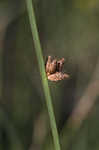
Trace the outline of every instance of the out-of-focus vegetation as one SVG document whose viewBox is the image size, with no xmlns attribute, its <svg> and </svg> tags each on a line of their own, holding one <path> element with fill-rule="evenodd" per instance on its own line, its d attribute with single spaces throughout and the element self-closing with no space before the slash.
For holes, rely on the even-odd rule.
<svg viewBox="0 0 99 150">
<path fill-rule="evenodd" d="M 99 135 L 99 120 L 98 122 L 99 104 L 98 100 L 99 92 L 99 41 L 99 4 L 98 0 L 45 0 L 34 0 L 35 9 L 40 38 L 43 49 L 43 53 L 45 60 L 48 55 L 59 58 L 64 57 L 65 59 L 64 71 L 70 75 L 70 79 L 55 83 L 49 81 L 55 114 L 58 129 L 62 146 L 62 150 L 80 150 L 78 149 L 87 150 L 99 150 L 99 141 L 98 143 Z M 48 114 L 46 109 L 40 75 L 38 67 L 38 63 L 36 58 L 28 16 L 26 9 L 25 1 L 13 0 L 1 0 L 0 3 L 0 71 L 0 150 L 13 150 L 17 149 L 22 150 L 30 150 L 53 149 L 51 138 L 52 137 L 49 124 Z M 77 129 L 76 132 L 72 129 Z"/>
</svg>

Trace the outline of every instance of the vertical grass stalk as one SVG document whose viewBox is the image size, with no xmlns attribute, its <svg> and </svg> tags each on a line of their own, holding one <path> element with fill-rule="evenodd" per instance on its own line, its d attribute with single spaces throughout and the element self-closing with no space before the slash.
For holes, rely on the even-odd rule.
<svg viewBox="0 0 99 150">
<path fill-rule="evenodd" d="M 42 78 L 42 83 L 44 91 L 45 98 L 47 107 L 50 120 L 51 129 L 53 138 L 53 142 L 55 147 L 55 150 L 61 150 L 59 141 L 59 137 L 56 124 L 55 117 L 54 113 L 53 108 L 50 92 L 47 79 L 46 77 L 45 68 L 44 61 L 42 53 L 42 50 L 39 37 L 38 33 L 38 29 L 37 28 L 35 14 L 33 6 L 32 0 L 26 0 L 27 9 L 29 17 L 30 24 L 33 38 L 35 49 L 36 53 L 39 66 L 41 78 Z"/>
</svg>

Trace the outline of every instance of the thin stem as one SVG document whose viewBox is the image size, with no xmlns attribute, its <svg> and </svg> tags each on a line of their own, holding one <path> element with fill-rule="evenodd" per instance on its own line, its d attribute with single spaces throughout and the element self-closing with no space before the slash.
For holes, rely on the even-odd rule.
<svg viewBox="0 0 99 150">
<path fill-rule="evenodd" d="M 54 113 L 53 108 L 50 92 L 47 79 L 46 77 L 45 68 L 42 52 L 42 50 L 39 37 L 38 33 L 38 29 L 37 28 L 35 15 L 33 6 L 32 1 L 33 0 L 26 0 L 27 9 L 29 17 L 30 24 L 33 38 L 34 42 L 35 49 L 36 53 L 39 66 L 41 76 L 42 80 L 42 83 L 44 91 L 46 103 L 47 107 L 50 120 L 51 129 L 53 138 L 54 146 L 55 146 L 55 150 L 60 150 L 61 148 L 60 149 L 59 137 L 56 124 L 55 117 Z"/>
</svg>

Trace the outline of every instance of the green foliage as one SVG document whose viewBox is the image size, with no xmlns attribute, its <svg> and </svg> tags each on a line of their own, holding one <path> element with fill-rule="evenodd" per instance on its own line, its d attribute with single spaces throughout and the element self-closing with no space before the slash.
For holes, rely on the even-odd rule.
<svg viewBox="0 0 99 150">
<path fill-rule="evenodd" d="M 59 128 L 60 141 L 62 150 L 80 150 L 78 149 L 88 150 L 92 149 L 97 150 L 99 149 L 98 138 L 99 140 L 99 132 L 98 128 L 99 124 L 98 117 L 99 111 L 99 105 L 97 102 L 91 110 L 91 115 L 87 117 L 80 128 L 76 130 L 74 123 L 68 124 L 68 119 L 71 115 L 72 110 L 75 108 L 78 101 L 85 93 L 85 91 L 92 79 L 99 57 L 99 9 L 98 0 L 50 0 L 33 0 L 38 28 L 39 36 L 41 42 L 44 61 L 41 54 L 36 55 L 37 52 L 34 45 L 34 41 L 32 38 L 31 30 L 26 8 L 26 6 L 24 11 L 20 5 L 24 6 L 25 2 L 21 3 L 17 0 L 5 0 L 0 2 L 0 76 L 0 103 L 3 103 L 0 108 L 0 150 L 11 149 L 22 149 L 20 150 L 34 149 L 39 150 L 43 149 L 52 150 L 54 149 L 51 132 L 49 126 L 49 119 L 46 110 L 45 100 L 43 89 L 47 90 L 48 86 L 46 80 L 44 65 L 45 60 L 48 55 L 59 58 L 64 57 L 65 59 L 64 71 L 70 75 L 71 79 L 56 83 L 49 82 L 49 86 L 51 91 L 52 105 L 53 103 L 58 130 Z M 41 75 L 46 87 L 42 89 Z M 50 100 L 49 91 L 46 92 L 46 98 Z M 97 91 L 94 87 L 92 91 Z M 85 102 L 85 106 L 88 106 L 87 102 Z M 35 34 L 33 29 L 33 38 Z M 38 61 L 40 66 L 38 69 Z M 98 72 L 97 74 L 97 82 L 98 80 Z M 44 118 L 40 116 L 47 116 Z M 55 142 L 57 137 L 55 136 Z M 97 100 L 98 103 L 99 96 Z"/>
</svg>

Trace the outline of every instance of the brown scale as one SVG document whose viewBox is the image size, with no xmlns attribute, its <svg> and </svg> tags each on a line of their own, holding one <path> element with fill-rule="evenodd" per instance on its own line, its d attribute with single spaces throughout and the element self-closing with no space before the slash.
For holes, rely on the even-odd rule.
<svg viewBox="0 0 99 150">
<path fill-rule="evenodd" d="M 53 81 L 57 81 L 65 79 L 69 77 L 69 75 L 65 73 L 62 72 L 63 65 L 65 60 L 63 59 L 65 58 L 63 58 L 58 61 L 56 60 L 58 59 L 53 59 L 53 61 L 51 56 L 48 56 L 48 57 L 45 69 L 46 69 L 46 73 L 49 80 Z"/>
</svg>

